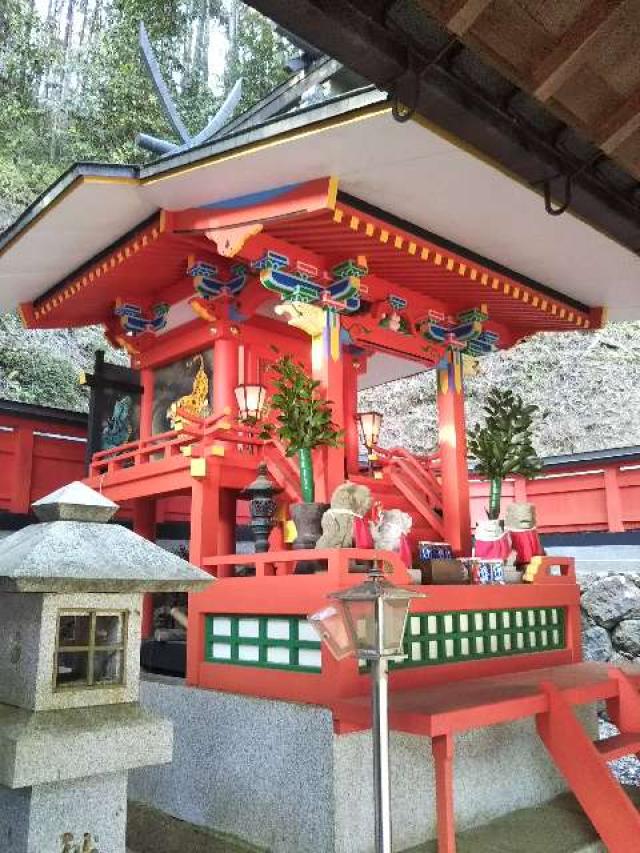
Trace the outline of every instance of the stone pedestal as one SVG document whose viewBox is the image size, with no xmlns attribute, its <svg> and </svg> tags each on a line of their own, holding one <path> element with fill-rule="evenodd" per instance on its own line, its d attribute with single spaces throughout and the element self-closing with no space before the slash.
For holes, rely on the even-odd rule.
<svg viewBox="0 0 640 853">
<path fill-rule="evenodd" d="M 0 850 L 27 853 L 57 853 L 63 849 L 62 836 L 68 832 L 79 842 L 85 833 L 90 833 L 100 853 L 125 853 L 125 839 L 127 771 L 154 763 L 167 763 L 172 757 L 172 724 L 149 713 L 133 703 L 86 709 L 35 712 L 0 704 Z"/>
<path fill-rule="evenodd" d="M 15 849 L 29 853 L 58 853 L 63 850 L 66 838 L 73 851 L 75 845 L 82 845 L 85 838 L 92 841 L 97 851 L 124 851 L 126 834 L 126 804 L 127 772 L 81 779 L 71 783 L 53 783 L 14 791 L 0 788 L 0 849 L 7 852 Z"/>
<path fill-rule="evenodd" d="M 173 719 L 175 727 L 174 764 L 130 773 L 128 796 L 183 820 L 235 836 L 276 853 L 371 853 L 374 849 L 371 732 L 335 736 L 330 711 L 319 707 L 265 700 L 187 687 L 179 679 L 147 678 L 141 682 L 141 704 L 148 710 Z M 455 795 L 457 829 L 461 831 L 517 809 L 544 803 L 566 789 L 536 733 L 532 719 L 465 733 L 456 738 Z M 390 746 L 391 759 L 394 850 L 405 851 L 436 836 L 435 790 L 430 739 L 392 732 Z M 596 735 L 596 708 L 584 708 L 581 713 L 586 729 Z"/>
</svg>

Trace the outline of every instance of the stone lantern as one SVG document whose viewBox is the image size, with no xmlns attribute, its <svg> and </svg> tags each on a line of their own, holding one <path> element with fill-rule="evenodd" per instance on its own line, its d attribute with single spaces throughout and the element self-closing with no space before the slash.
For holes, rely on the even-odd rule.
<svg viewBox="0 0 640 853">
<path fill-rule="evenodd" d="M 172 754 L 172 723 L 144 711 L 138 704 L 141 607 L 143 592 L 195 591 L 206 587 L 213 579 L 204 572 L 119 525 L 109 523 L 119 506 L 77 481 L 32 504 L 40 523 L 20 530 L 0 542 L 0 850 L 15 853 L 54 853 L 79 850 L 103 853 L 125 853 L 127 770 L 171 761 Z"/>
<path fill-rule="evenodd" d="M 249 501 L 251 519 L 250 523 L 254 538 L 256 553 L 263 553 L 269 550 L 268 538 L 274 526 L 274 516 L 276 509 L 276 498 L 283 490 L 275 485 L 268 476 L 266 463 L 262 462 L 258 467 L 258 475 L 255 480 L 240 493 L 241 498 Z"/>
</svg>

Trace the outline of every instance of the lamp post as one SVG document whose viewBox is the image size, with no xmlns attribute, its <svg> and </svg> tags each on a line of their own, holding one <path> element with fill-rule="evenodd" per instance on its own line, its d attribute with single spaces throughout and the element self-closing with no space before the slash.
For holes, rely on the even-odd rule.
<svg viewBox="0 0 640 853">
<path fill-rule="evenodd" d="M 267 390 L 263 385 L 257 384 L 239 384 L 234 390 L 239 412 L 239 419 L 244 422 L 255 423 L 261 419 L 266 405 Z"/>
<path fill-rule="evenodd" d="M 370 572 L 366 581 L 354 587 L 329 594 L 328 598 L 335 604 L 308 617 L 310 623 L 338 660 L 353 654 L 370 662 L 372 681 L 372 719 L 375 821 L 375 840 L 377 853 L 391 853 L 391 817 L 388 710 L 388 662 L 392 659 L 402 659 L 404 634 L 411 600 L 426 596 L 390 583 L 377 568 Z"/>
</svg>

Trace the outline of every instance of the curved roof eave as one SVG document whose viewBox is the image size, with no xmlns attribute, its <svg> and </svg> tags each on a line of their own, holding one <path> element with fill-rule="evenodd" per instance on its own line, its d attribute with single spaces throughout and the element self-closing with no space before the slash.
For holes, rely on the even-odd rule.
<svg viewBox="0 0 640 853">
<path fill-rule="evenodd" d="M 138 180 L 139 166 L 120 164 L 105 164 L 88 161 L 75 163 L 68 168 L 59 178 L 39 195 L 34 200 L 0 235 L 0 254 L 16 237 L 36 220 L 46 213 L 49 208 L 56 204 L 82 180 L 87 177 L 96 178 Z"/>
</svg>

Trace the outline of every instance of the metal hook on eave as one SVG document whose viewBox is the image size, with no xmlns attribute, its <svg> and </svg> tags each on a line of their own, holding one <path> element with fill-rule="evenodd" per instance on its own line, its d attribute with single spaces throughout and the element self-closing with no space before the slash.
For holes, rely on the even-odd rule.
<svg viewBox="0 0 640 853">
<path fill-rule="evenodd" d="M 407 105 L 401 102 L 395 93 L 392 97 L 392 104 L 391 108 L 392 116 L 398 123 L 404 123 L 410 120 L 415 113 L 419 95 L 420 83 L 418 75 L 413 75 L 414 94 L 411 105 Z"/>
<path fill-rule="evenodd" d="M 552 216 L 558 216 L 567 211 L 571 203 L 572 197 L 572 180 L 570 175 L 564 175 L 564 201 L 558 207 L 554 207 L 551 198 L 551 179 L 548 179 L 543 182 L 544 202 L 546 212 Z"/>
<path fill-rule="evenodd" d="M 398 79 L 409 78 L 406 88 L 409 93 L 410 98 L 404 97 L 401 102 L 398 93 L 398 85 L 396 81 L 391 92 L 392 115 L 395 120 L 400 123 L 404 123 L 410 120 L 416 112 L 419 98 L 421 82 L 421 72 L 417 66 L 416 58 L 410 55 L 408 66 L 404 74 Z"/>
</svg>

